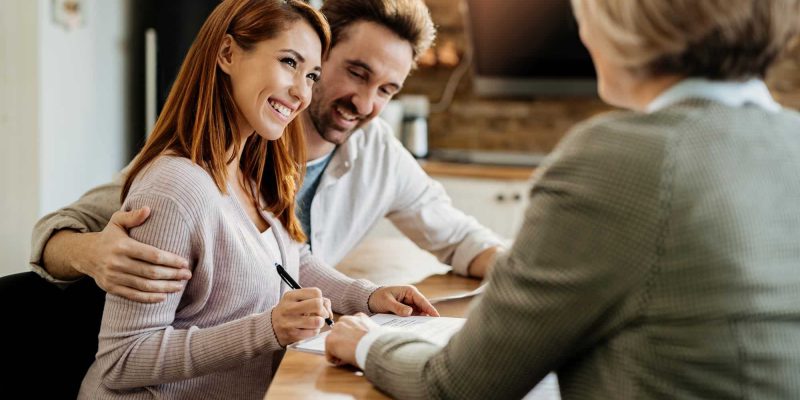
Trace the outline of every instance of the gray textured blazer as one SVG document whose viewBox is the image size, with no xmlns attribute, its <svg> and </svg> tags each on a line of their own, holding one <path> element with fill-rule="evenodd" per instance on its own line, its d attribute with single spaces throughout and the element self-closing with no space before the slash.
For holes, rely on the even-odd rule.
<svg viewBox="0 0 800 400">
<path fill-rule="evenodd" d="M 800 114 L 787 110 L 772 114 L 755 107 L 732 108 L 707 100 L 687 100 L 652 114 L 625 112 L 598 117 L 575 128 L 538 172 L 520 233 L 510 252 L 498 260 L 482 300 L 471 310 L 466 325 L 443 350 L 417 337 L 399 333 L 384 335 L 369 350 L 365 374 L 379 388 L 398 398 L 500 399 L 522 397 L 550 371 L 557 371 L 563 399 L 721 398 L 800 399 Z"/>
</svg>

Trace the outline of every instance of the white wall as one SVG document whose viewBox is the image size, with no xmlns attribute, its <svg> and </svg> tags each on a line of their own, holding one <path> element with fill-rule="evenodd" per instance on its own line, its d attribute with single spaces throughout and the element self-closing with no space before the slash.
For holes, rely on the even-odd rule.
<svg viewBox="0 0 800 400">
<path fill-rule="evenodd" d="M 0 4 L 0 275 L 23 270 L 29 252 L 30 232 L 39 212 L 39 191 L 38 178 L 39 174 L 38 75 L 38 34 L 37 29 L 38 3 L 34 1 L 16 0 L 12 1 L 2 0 Z"/>
<path fill-rule="evenodd" d="M 126 151 L 125 63 L 131 58 L 127 56 L 125 35 L 128 27 L 124 13 L 126 0 L 89 0 L 84 2 L 86 19 L 83 27 L 68 32 L 51 19 L 53 2 L 49 0 L 39 0 L 40 42 L 40 133 L 41 137 L 40 202 L 39 213 L 43 214 L 57 209 L 76 199 L 89 188 L 109 180 L 113 174 L 124 166 Z"/>
<path fill-rule="evenodd" d="M 0 5 L 0 75 L 2 79 L 0 90 L 0 174 L 0 275 L 27 270 L 31 229 L 38 217 L 72 202 L 88 189 L 109 180 L 126 162 L 129 129 L 126 125 L 129 120 L 127 103 L 126 66 L 132 61 L 128 47 L 128 21 L 126 12 L 134 0 L 85 0 L 82 4 L 85 18 L 83 26 L 68 31 L 53 21 L 53 0 L 1 0 Z"/>
</svg>

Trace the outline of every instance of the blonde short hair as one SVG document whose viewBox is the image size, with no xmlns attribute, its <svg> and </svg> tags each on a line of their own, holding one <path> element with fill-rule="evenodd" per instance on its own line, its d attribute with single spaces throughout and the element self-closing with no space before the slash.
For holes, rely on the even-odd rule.
<svg viewBox="0 0 800 400">
<path fill-rule="evenodd" d="M 800 0 L 572 0 L 574 10 L 580 22 L 588 25 L 589 32 L 596 35 L 607 58 L 619 60 L 630 70 L 649 75 L 673 74 L 727 80 L 763 77 L 767 69 L 800 31 Z"/>
</svg>

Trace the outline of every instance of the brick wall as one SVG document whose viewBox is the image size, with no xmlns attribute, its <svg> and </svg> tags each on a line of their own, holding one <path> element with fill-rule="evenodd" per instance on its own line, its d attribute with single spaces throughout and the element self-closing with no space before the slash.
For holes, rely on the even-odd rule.
<svg viewBox="0 0 800 400">
<path fill-rule="evenodd" d="M 471 85 L 472 79 L 469 72 L 462 79 L 456 91 L 455 100 L 445 112 L 432 113 L 429 120 L 429 148 L 434 149 L 467 149 L 548 153 L 573 124 L 601 112 L 612 109 L 597 99 L 580 99 L 538 98 L 534 100 L 494 99 L 481 98 L 473 94 Z M 433 53 L 440 53 L 446 47 L 454 48 L 460 56 L 467 43 L 463 33 L 463 21 L 458 9 L 458 0 L 426 0 L 439 30 L 437 46 Z M 800 109 L 800 45 L 795 52 L 775 66 L 768 76 L 767 82 L 777 100 L 788 107 Z M 432 66 L 422 66 L 411 74 L 402 93 L 426 94 L 434 103 L 440 98 L 446 83 L 455 68 L 444 63 L 437 63 Z"/>
</svg>

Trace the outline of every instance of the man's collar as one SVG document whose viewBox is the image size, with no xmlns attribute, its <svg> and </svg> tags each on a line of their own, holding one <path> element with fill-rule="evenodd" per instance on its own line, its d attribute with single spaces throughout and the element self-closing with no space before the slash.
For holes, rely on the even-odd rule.
<svg viewBox="0 0 800 400">
<path fill-rule="evenodd" d="M 364 131 L 372 122 L 357 130 L 342 144 L 336 147 L 332 158 L 328 168 L 335 177 L 339 178 L 352 168 L 359 154 L 359 141 L 361 141 L 365 133 Z"/>
</svg>

